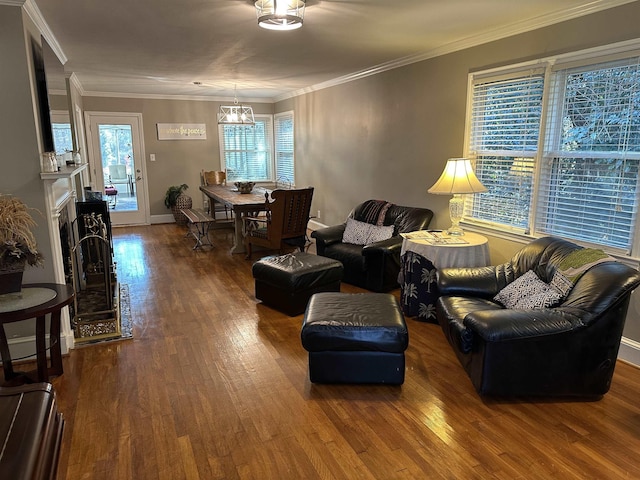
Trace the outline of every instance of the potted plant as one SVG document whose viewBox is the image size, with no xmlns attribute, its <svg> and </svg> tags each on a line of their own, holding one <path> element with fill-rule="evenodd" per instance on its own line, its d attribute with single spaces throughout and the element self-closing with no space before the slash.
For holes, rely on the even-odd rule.
<svg viewBox="0 0 640 480">
<path fill-rule="evenodd" d="M 23 272 L 26 264 L 33 266 L 41 266 L 44 259 L 38 250 L 35 237 L 31 229 L 37 225 L 31 215 L 30 210 L 38 211 L 28 207 L 20 200 L 10 195 L 0 195 L 0 294 L 17 292 L 21 291 Z"/>
<path fill-rule="evenodd" d="M 166 191 L 164 202 L 166 207 L 170 209 L 177 224 L 182 225 L 186 225 L 187 219 L 181 211 L 183 209 L 188 209 L 192 207 L 192 198 L 183 192 L 188 189 L 188 184 L 183 184 L 171 186 Z"/>
</svg>

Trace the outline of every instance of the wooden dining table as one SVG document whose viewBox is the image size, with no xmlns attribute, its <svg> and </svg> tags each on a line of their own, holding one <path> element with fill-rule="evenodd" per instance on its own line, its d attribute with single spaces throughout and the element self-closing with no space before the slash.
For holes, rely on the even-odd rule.
<svg viewBox="0 0 640 480">
<path fill-rule="evenodd" d="M 235 186 L 223 185 L 204 185 L 199 188 L 210 200 L 227 205 L 234 212 L 234 244 L 230 253 L 245 253 L 243 237 L 243 217 L 257 212 L 265 210 L 265 202 L 271 191 L 262 187 L 256 187 L 249 193 L 240 193 Z"/>
</svg>

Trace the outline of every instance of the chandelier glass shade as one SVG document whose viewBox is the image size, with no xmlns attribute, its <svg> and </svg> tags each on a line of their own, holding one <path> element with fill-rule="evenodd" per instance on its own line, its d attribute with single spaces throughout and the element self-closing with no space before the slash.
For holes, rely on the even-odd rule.
<svg viewBox="0 0 640 480">
<path fill-rule="evenodd" d="M 256 0 L 255 5 L 258 24 L 262 28 L 273 30 L 293 30 L 301 27 L 303 23 L 305 4 L 305 0 Z"/>
</svg>

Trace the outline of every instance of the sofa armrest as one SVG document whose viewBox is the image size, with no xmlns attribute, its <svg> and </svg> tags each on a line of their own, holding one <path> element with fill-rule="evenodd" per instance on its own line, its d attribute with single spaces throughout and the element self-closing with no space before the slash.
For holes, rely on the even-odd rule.
<svg viewBox="0 0 640 480">
<path fill-rule="evenodd" d="M 482 310 L 469 313 L 464 320 L 465 327 L 474 332 L 484 340 L 488 342 L 496 342 L 545 336 L 571 331 L 574 327 L 575 322 L 579 320 L 576 316 L 560 308 L 553 309 L 517 310 L 508 309 L 498 310 Z"/>
<path fill-rule="evenodd" d="M 372 243 L 368 245 L 364 246 L 362 252 L 365 257 L 382 254 L 385 255 L 392 255 L 396 253 L 399 256 L 402 246 L 402 236 L 395 236 L 388 239 Z"/>
<path fill-rule="evenodd" d="M 437 275 L 438 287 L 440 295 L 459 296 L 471 296 L 485 298 L 491 298 L 497 294 L 504 286 L 499 284 L 495 266 L 489 266 L 487 267 L 453 268 L 443 268 L 438 270 Z"/>
<path fill-rule="evenodd" d="M 342 242 L 342 240 L 346 224 L 341 224 L 315 230 L 310 234 L 316 241 L 317 254 L 322 255 L 326 246 L 336 243 Z"/>
</svg>

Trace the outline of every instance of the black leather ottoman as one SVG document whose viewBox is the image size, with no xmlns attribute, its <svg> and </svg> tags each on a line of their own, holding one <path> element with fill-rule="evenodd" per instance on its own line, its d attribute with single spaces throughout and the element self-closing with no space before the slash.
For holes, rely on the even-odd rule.
<svg viewBox="0 0 640 480">
<path fill-rule="evenodd" d="M 255 296 L 264 303 L 291 316 L 303 313 L 311 296 L 319 292 L 339 292 L 343 273 L 343 266 L 339 261 L 303 252 L 296 252 L 290 254 L 266 257 L 254 263 L 252 269 L 253 276 L 255 280 Z"/>
<path fill-rule="evenodd" d="M 313 295 L 307 307 L 302 327 L 301 335 L 302 345 L 309 353 L 309 369 L 311 383 L 379 383 L 399 385 L 404 382 L 405 364 L 404 352 L 408 346 L 408 332 L 402 311 L 395 297 L 391 294 L 379 293 L 361 293 L 357 294 L 337 293 L 321 293 Z"/>
</svg>

